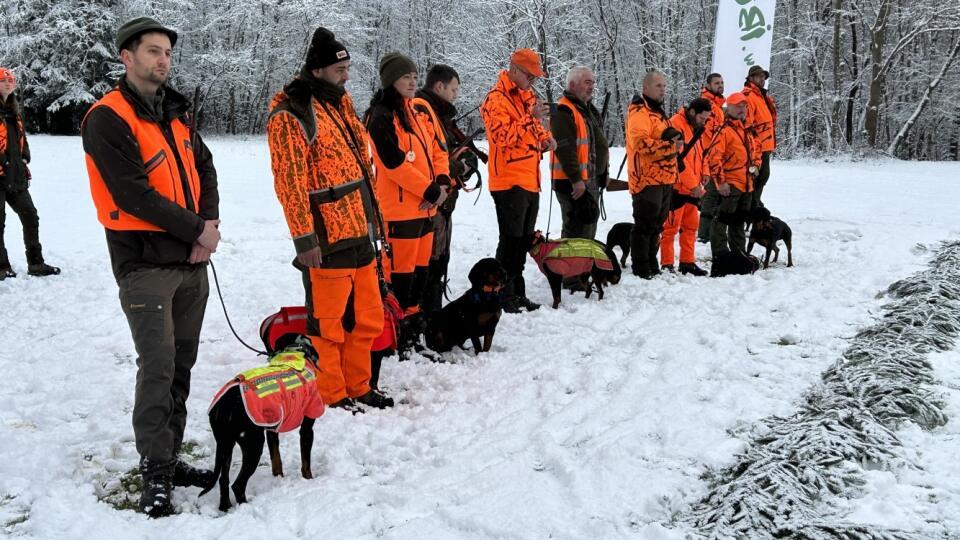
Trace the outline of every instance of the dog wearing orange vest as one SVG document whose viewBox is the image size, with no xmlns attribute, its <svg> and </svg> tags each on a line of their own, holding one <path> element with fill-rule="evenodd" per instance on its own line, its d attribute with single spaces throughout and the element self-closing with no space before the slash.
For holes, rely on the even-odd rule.
<svg viewBox="0 0 960 540">
<path fill-rule="evenodd" d="M 271 357 L 269 366 L 250 370 L 240 374 L 224 385 L 214 398 L 209 411 L 210 424 L 217 443 L 214 481 L 201 492 L 201 497 L 220 483 L 220 510 L 226 512 L 231 506 L 228 488 L 233 449 L 236 444 L 241 445 L 242 465 L 232 488 L 238 504 L 246 503 L 246 485 L 258 466 L 266 437 L 273 476 L 283 476 L 278 433 L 290 431 L 299 427 L 302 477 L 312 479 L 311 452 L 314 437 L 313 428 L 315 421 L 325 410 L 316 383 L 318 357 L 308 338 L 286 333 L 275 342 L 280 351 Z"/>
</svg>

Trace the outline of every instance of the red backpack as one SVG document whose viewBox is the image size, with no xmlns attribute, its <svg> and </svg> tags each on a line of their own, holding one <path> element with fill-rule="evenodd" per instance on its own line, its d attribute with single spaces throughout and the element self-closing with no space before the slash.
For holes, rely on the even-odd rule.
<svg viewBox="0 0 960 540">
<path fill-rule="evenodd" d="M 260 327 L 260 336 L 267 350 L 271 354 L 283 348 L 298 335 L 307 336 L 307 312 L 304 306 L 283 307 L 277 312 L 265 318 Z M 396 349 L 399 331 L 399 323 L 403 315 L 398 302 L 392 293 L 388 293 L 383 299 L 384 309 L 384 327 L 382 332 L 373 342 L 372 351 L 381 351 L 387 349 Z"/>
</svg>

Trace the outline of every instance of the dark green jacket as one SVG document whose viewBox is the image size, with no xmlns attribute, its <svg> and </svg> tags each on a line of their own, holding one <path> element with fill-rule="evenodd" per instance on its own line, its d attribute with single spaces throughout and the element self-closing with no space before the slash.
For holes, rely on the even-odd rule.
<svg viewBox="0 0 960 540">
<path fill-rule="evenodd" d="M 585 120 L 591 145 L 589 153 L 593 166 L 591 170 L 595 171 L 594 177 L 589 180 L 588 187 L 596 190 L 601 179 L 605 179 L 608 173 L 609 149 L 608 142 L 605 137 L 599 112 L 592 103 L 584 103 L 567 90 L 563 95 L 572 102 Z M 577 153 L 577 132 L 573 113 L 566 105 L 560 105 L 556 114 L 551 120 L 551 131 L 557 143 L 556 156 L 568 178 L 578 178 L 580 174 L 580 165 Z M 570 194 L 572 188 L 571 181 L 563 180 L 554 182 L 554 190 Z"/>
</svg>

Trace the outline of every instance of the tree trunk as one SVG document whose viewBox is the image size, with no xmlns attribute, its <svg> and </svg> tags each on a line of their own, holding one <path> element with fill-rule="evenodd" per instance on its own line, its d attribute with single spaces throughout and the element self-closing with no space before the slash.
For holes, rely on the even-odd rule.
<svg viewBox="0 0 960 540">
<path fill-rule="evenodd" d="M 887 153 L 893 156 L 901 142 L 907 135 L 930 101 L 931 95 L 943 80 L 944 76 L 960 51 L 960 38 L 958 38 L 938 74 L 929 84 L 926 88 L 922 96 L 913 113 L 901 128 L 887 148 Z"/>
<path fill-rule="evenodd" d="M 887 35 L 887 26 L 891 5 L 891 0 L 882 0 L 874 26 L 870 29 L 870 53 L 871 75 L 865 122 L 865 127 L 867 134 L 868 144 L 875 149 L 878 143 L 879 111 L 880 104 L 883 98 L 883 77 L 881 71 L 883 59 L 883 49 Z"/>
</svg>

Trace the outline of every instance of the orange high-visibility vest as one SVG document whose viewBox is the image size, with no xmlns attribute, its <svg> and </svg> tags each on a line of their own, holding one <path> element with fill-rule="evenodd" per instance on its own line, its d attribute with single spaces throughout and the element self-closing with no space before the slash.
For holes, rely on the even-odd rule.
<svg viewBox="0 0 960 540">
<path fill-rule="evenodd" d="M 130 128 L 138 144 L 149 185 L 162 196 L 189 210 L 197 212 L 200 189 L 199 175 L 196 169 L 190 132 L 187 126 L 178 118 L 170 121 L 176 148 L 172 148 L 164 136 L 159 124 L 142 119 L 118 89 L 114 89 L 93 105 L 90 111 L 100 106 L 106 106 L 116 113 Z M 117 206 L 92 158 L 87 154 L 86 160 L 91 192 L 100 223 L 107 229 L 118 230 L 163 231 L 160 227 L 125 212 Z M 190 199 L 193 207 L 189 207 L 174 152 L 178 154 L 188 177 L 186 183 L 190 192 Z"/>
<path fill-rule="evenodd" d="M 577 146 L 577 156 L 579 167 L 580 180 L 588 182 L 590 178 L 590 172 L 591 165 L 589 161 L 590 140 L 589 133 L 586 122 L 583 116 L 573 103 L 564 95 L 558 102 L 559 105 L 563 105 L 569 108 L 572 112 L 576 128 L 577 137 L 575 142 Z M 567 176 L 563 169 L 561 164 L 557 158 L 555 150 L 551 154 L 551 167 L 553 180 L 568 180 Z"/>
</svg>

